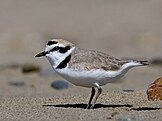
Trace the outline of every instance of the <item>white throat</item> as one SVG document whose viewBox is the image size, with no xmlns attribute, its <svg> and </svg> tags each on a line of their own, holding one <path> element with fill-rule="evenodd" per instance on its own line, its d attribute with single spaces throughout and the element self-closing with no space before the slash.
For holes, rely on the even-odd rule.
<svg viewBox="0 0 162 121">
<path fill-rule="evenodd" d="M 66 59 L 66 57 L 67 57 L 72 54 L 73 50 L 74 52 L 75 47 L 73 47 L 65 53 L 60 53 L 56 51 L 57 52 L 52 52 L 48 55 L 46 56 L 50 63 L 53 68 L 56 69 L 60 63 Z"/>
</svg>

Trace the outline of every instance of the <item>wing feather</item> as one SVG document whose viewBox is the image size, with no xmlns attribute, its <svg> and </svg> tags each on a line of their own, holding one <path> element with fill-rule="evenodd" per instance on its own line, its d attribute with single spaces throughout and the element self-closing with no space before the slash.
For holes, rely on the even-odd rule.
<svg viewBox="0 0 162 121">
<path fill-rule="evenodd" d="M 106 71 L 110 71 L 110 70 L 112 71 L 120 69 L 123 64 L 127 62 L 128 61 L 123 61 L 109 55 L 98 51 L 90 50 L 86 50 L 78 48 L 77 48 L 72 55 L 72 57 L 69 63 L 69 66 L 74 69 L 81 70 L 87 70 L 98 69 L 102 69 Z"/>
</svg>

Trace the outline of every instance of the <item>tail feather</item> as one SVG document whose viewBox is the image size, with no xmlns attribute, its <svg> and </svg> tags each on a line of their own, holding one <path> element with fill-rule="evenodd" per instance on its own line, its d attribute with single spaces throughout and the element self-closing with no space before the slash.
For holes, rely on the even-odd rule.
<svg viewBox="0 0 162 121">
<path fill-rule="evenodd" d="M 124 67 L 122 68 L 129 69 L 133 67 L 140 66 L 144 66 L 149 65 L 149 62 L 147 61 L 141 61 L 131 60 L 121 66 Z"/>
<path fill-rule="evenodd" d="M 147 61 L 136 61 L 139 62 L 142 66 L 146 66 L 149 65 L 149 62 Z"/>
</svg>

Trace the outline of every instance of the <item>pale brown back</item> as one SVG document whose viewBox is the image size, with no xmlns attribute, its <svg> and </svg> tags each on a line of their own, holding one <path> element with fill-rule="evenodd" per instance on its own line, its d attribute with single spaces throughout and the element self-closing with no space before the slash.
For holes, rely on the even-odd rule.
<svg viewBox="0 0 162 121">
<path fill-rule="evenodd" d="M 75 51 L 72 54 L 71 60 L 70 60 L 69 64 L 70 68 L 76 69 L 79 70 L 86 70 L 88 71 L 94 69 L 102 69 L 106 71 L 111 71 L 109 70 L 114 71 L 120 69 L 122 65 L 128 62 L 129 61 L 124 61 L 113 57 L 107 54 L 97 51 L 91 50 L 87 50 L 76 47 Z"/>
</svg>

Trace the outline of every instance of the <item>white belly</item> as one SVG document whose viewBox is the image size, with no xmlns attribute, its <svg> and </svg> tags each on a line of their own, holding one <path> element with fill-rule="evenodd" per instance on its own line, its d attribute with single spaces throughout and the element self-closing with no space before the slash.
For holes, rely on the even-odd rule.
<svg viewBox="0 0 162 121">
<path fill-rule="evenodd" d="M 121 70 L 117 71 L 106 71 L 98 69 L 97 70 L 85 71 L 80 71 L 66 68 L 64 69 L 59 69 L 55 70 L 56 72 L 68 81 L 77 86 L 90 87 L 94 87 L 95 85 L 95 83 L 97 83 L 101 86 L 114 81 L 116 80 L 125 74 L 127 72 L 123 73 L 125 72 Z"/>
</svg>

